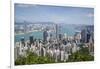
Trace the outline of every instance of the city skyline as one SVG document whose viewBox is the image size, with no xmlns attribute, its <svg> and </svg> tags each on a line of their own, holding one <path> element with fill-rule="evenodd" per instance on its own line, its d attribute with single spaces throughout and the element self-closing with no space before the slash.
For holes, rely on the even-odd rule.
<svg viewBox="0 0 100 69">
<path fill-rule="evenodd" d="M 19 22 L 17 23 L 23 22 L 25 21 L 34 23 L 35 22 L 51 22 L 58 23 L 73 24 L 80 24 L 93 25 L 94 23 L 94 10 L 93 8 L 77 7 L 72 7 L 58 6 L 42 5 L 38 5 L 32 4 L 34 5 L 30 4 L 15 4 L 15 22 Z"/>
<path fill-rule="evenodd" d="M 58 63 L 76 62 L 90 61 L 94 61 L 94 10 L 93 8 L 73 7 L 68 7 L 62 6 L 64 7 L 58 6 L 41 5 L 31 4 L 15 4 L 15 21 L 16 19 L 14 26 L 14 61 L 15 65 L 24 65 L 39 64 Z M 70 24 L 72 25 L 69 25 Z"/>
</svg>

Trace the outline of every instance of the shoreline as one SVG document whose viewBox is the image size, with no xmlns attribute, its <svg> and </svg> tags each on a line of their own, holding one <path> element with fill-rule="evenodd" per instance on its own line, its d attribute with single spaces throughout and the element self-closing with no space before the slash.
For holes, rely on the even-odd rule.
<svg viewBox="0 0 100 69">
<path fill-rule="evenodd" d="M 39 30 L 35 30 L 33 31 L 29 31 L 25 33 L 20 32 L 22 33 L 14 33 L 15 37 L 17 35 L 21 35 L 34 32 L 42 32 Z"/>
</svg>

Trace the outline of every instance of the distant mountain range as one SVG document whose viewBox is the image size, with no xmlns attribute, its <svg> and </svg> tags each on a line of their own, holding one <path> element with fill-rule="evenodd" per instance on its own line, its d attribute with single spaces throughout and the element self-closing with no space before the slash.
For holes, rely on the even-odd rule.
<svg viewBox="0 0 100 69">
<path fill-rule="evenodd" d="M 80 26 L 78 27 L 83 26 L 95 26 L 93 25 L 80 24 L 75 24 L 67 23 L 69 24 L 65 23 L 61 23 L 49 22 L 15 22 L 15 24 L 20 25 L 28 24 L 26 25 L 31 24 L 54 24 L 65 25 L 76 26 Z"/>
<path fill-rule="evenodd" d="M 15 24 L 56 24 L 52 22 L 33 22 L 35 23 L 29 22 L 15 22 Z"/>
</svg>

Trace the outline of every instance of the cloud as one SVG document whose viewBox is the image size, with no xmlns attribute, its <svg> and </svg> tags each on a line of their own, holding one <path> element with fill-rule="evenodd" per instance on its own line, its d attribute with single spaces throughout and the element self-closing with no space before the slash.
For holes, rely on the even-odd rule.
<svg viewBox="0 0 100 69">
<path fill-rule="evenodd" d="M 15 21 L 20 22 L 26 21 L 27 19 L 26 20 L 25 16 L 15 16 Z"/>
<path fill-rule="evenodd" d="M 16 4 L 17 7 L 27 8 L 32 7 L 37 7 L 37 5 L 35 4 Z"/>
<path fill-rule="evenodd" d="M 52 15 L 50 18 L 53 22 L 57 23 L 61 22 L 65 22 L 66 21 L 66 17 L 62 16 L 60 16 L 54 15 L 56 16 Z"/>
<path fill-rule="evenodd" d="M 89 13 L 88 15 L 87 13 L 87 17 L 94 17 L 94 14 L 93 13 Z"/>
</svg>

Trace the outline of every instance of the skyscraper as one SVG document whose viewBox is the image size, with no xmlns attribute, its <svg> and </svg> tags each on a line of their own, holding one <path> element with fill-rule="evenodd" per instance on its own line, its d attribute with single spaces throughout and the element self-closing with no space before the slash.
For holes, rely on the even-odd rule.
<svg viewBox="0 0 100 69">
<path fill-rule="evenodd" d="M 93 33 L 94 29 L 93 28 L 95 27 L 92 26 L 86 26 L 85 29 L 84 28 L 81 32 L 81 38 L 82 42 L 88 43 L 90 39 L 90 37 L 94 38 L 93 34 L 94 32 Z"/>
<path fill-rule="evenodd" d="M 27 31 L 27 25 L 25 20 L 24 22 L 24 33 L 28 32 Z"/>
<path fill-rule="evenodd" d="M 86 29 L 83 29 L 81 32 L 81 40 L 84 44 L 87 40 L 87 33 Z"/>
<path fill-rule="evenodd" d="M 59 34 L 59 40 L 63 39 L 62 38 L 62 34 Z"/>
<path fill-rule="evenodd" d="M 24 47 L 25 45 L 25 40 L 23 36 L 21 39 L 21 43 Z"/>
<path fill-rule="evenodd" d="M 29 39 L 30 40 L 30 44 L 31 44 L 35 41 L 33 41 L 33 36 L 30 36 Z"/>
<path fill-rule="evenodd" d="M 58 25 L 56 23 L 56 39 L 58 39 Z"/>
<path fill-rule="evenodd" d="M 47 40 L 48 35 L 47 31 L 44 31 L 43 34 L 43 41 L 46 42 Z"/>
<path fill-rule="evenodd" d="M 87 34 L 87 37 L 86 42 L 88 43 L 90 39 L 91 35 L 89 31 Z"/>
</svg>

